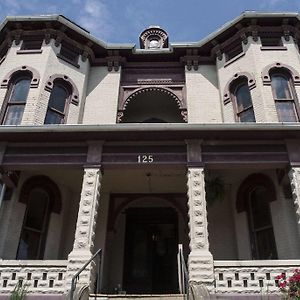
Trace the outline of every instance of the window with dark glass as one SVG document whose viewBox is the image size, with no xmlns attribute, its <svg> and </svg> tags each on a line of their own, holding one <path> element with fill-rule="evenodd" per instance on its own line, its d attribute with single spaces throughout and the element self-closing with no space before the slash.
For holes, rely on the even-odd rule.
<svg viewBox="0 0 300 300">
<path fill-rule="evenodd" d="M 65 122 L 66 112 L 68 105 L 68 100 L 70 96 L 70 92 L 69 91 L 64 84 L 60 83 L 55 83 L 51 92 L 47 111 L 44 124 L 62 124 Z"/>
<path fill-rule="evenodd" d="M 250 231 L 251 243 L 251 247 L 253 259 L 277 259 L 277 253 L 275 239 L 273 229 L 272 221 L 268 198 L 268 190 L 263 186 L 257 186 L 249 193 L 248 204 L 248 210 L 247 208 Z"/>
<path fill-rule="evenodd" d="M 235 101 L 236 111 L 237 118 L 239 122 L 256 122 L 254 113 L 252 100 L 247 80 L 243 80 L 243 81 L 236 85 L 234 89 L 233 90 L 233 97 Z"/>
<path fill-rule="evenodd" d="M 46 232 L 48 224 L 49 218 L 49 210 L 50 198 L 48 193 L 43 189 L 39 188 L 35 188 L 31 190 L 28 201 L 26 210 L 22 229 L 17 253 L 17 259 L 42 259 L 43 257 L 46 238 Z"/>
<path fill-rule="evenodd" d="M 5 100 L 4 106 L 2 110 L 2 124 L 9 125 L 19 125 L 21 122 L 28 95 L 30 87 L 31 81 L 31 76 L 23 76 L 17 78 L 11 82 L 8 92 L 6 102 Z"/>
<path fill-rule="evenodd" d="M 282 41 L 281 36 L 261 36 L 260 39 L 261 39 L 261 43 L 262 47 L 278 47 L 283 46 L 283 45 Z"/>
<path fill-rule="evenodd" d="M 34 37 L 24 37 L 23 42 L 22 40 L 21 50 L 37 50 L 41 49 L 43 41 L 43 37 L 39 37 L 38 36 Z"/>
<path fill-rule="evenodd" d="M 224 50 L 226 57 L 226 61 L 228 61 L 232 59 L 238 55 L 243 52 L 242 41 L 240 40 L 235 41 L 237 42 L 232 43 L 230 47 L 229 47 Z"/>
<path fill-rule="evenodd" d="M 60 53 L 59 51 L 58 57 L 67 61 L 73 64 L 78 64 L 79 54 L 79 49 L 71 45 L 66 43 L 62 43 L 61 46 Z"/>
<path fill-rule="evenodd" d="M 271 85 L 274 99 L 278 116 L 280 122 L 297 122 L 299 119 L 296 106 L 295 99 L 295 93 L 291 79 L 291 78 L 288 74 L 280 73 L 272 73 L 271 76 Z"/>
</svg>

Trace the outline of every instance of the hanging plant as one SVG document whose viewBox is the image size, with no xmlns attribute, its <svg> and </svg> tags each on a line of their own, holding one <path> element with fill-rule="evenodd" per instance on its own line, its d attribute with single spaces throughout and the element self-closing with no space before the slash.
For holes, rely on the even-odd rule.
<svg viewBox="0 0 300 300">
<path fill-rule="evenodd" d="M 206 200 L 208 205 L 211 206 L 217 201 L 222 201 L 224 198 L 225 193 L 225 189 L 223 180 L 219 177 L 214 177 L 216 178 L 209 178 L 205 179 L 205 184 Z"/>
</svg>

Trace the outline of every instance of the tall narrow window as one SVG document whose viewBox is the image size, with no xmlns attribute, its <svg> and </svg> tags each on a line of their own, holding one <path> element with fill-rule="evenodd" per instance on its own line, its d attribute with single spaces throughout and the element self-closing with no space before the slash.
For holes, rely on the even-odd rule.
<svg viewBox="0 0 300 300">
<path fill-rule="evenodd" d="M 253 107 L 252 100 L 248 84 L 246 79 L 244 80 L 243 80 L 232 89 L 232 95 L 235 101 L 236 111 L 237 118 L 239 122 L 256 122 Z"/>
<path fill-rule="evenodd" d="M 295 100 L 296 96 L 295 92 L 293 88 L 293 84 L 289 75 L 284 73 L 271 73 L 271 83 L 273 95 L 275 103 L 278 116 L 280 122 L 297 122 L 299 119 L 296 107 Z"/>
<path fill-rule="evenodd" d="M 9 125 L 18 125 L 21 123 L 23 114 L 27 99 L 30 87 L 31 81 L 31 77 L 28 75 L 24 75 L 26 76 L 18 77 L 11 82 L 8 92 L 6 98 L 7 96 L 4 106 L 2 110 L 2 124 Z"/>
<path fill-rule="evenodd" d="M 248 213 L 251 241 L 252 255 L 254 259 L 277 259 L 277 254 L 275 241 L 272 223 L 270 210 L 269 205 L 267 198 L 268 190 L 263 186 L 257 186 L 248 194 Z"/>
<path fill-rule="evenodd" d="M 44 248 L 46 239 L 46 232 L 48 224 L 49 218 L 49 213 L 50 197 L 46 190 L 39 188 L 35 188 L 31 190 L 29 195 L 23 226 L 20 239 L 19 244 L 17 255 L 17 259 L 43 259 Z"/>
<path fill-rule="evenodd" d="M 65 87 L 67 86 L 61 82 L 55 82 L 52 90 L 50 96 L 47 113 L 45 119 L 45 124 L 62 124 L 65 122 L 67 107 L 68 109 L 68 104 L 70 96 L 70 92 L 69 88 Z"/>
</svg>

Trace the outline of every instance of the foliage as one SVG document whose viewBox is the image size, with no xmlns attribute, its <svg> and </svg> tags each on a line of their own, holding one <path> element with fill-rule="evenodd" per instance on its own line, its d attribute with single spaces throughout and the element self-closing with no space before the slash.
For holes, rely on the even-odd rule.
<svg viewBox="0 0 300 300">
<path fill-rule="evenodd" d="M 223 200 L 225 193 L 225 189 L 223 180 L 219 177 L 214 177 L 216 178 L 211 178 L 205 179 L 205 183 L 206 199 L 207 203 L 209 206 L 213 205 L 214 202 Z"/>
<path fill-rule="evenodd" d="M 300 271 L 299 269 L 295 269 L 293 275 L 287 278 L 285 273 L 279 274 L 281 275 L 275 276 L 278 281 L 278 285 L 280 289 L 280 290 L 286 297 L 286 299 L 289 299 L 300 300 Z"/>
<path fill-rule="evenodd" d="M 22 284 L 22 282 L 18 282 L 11 294 L 10 299 L 11 300 L 24 300 L 26 296 L 27 292 L 27 286 Z"/>
</svg>

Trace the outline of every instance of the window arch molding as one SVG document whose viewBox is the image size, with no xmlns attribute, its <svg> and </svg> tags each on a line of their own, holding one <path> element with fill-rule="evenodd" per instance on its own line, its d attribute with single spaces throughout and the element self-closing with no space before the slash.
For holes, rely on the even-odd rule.
<svg viewBox="0 0 300 300">
<path fill-rule="evenodd" d="M 280 63 L 281 62 L 275 62 L 265 67 L 262 72 L 262 80 L 264 85 L 271 85 L 271 74 L 274 73 L 288 73 L 292 80 L 295 86 L 300 85 L 300 74 L 292 67 L 288 65 Z"/>
<path fill-rule="evenodd" d="M 28 74 L 32 77 L 31 78 L 30 88 L 37 88 L 39 84 L 40 79 L 40 75 L 38 71 L 35 69 L 31 67 L 24 65 L 25 66 L 21 66 L 10 71 L 4 78 L 1 83 L 1 88 L 8 88 L 13 79 L 14 81 L 16 77 L 21 76 L 23 75 L 21 74 Z"/>
<path fill-rule="evenodd" d="M 227 83 L 224 89 L 223 100 L 225 106 L 227 104 L 232 101 L 231 96 L 231 88 L 240 81 L 244 79 L 246 79 L 248 84 L 249 90 L 250 90 L 256 87 L 256 82 L 254 77 L 253 74 L 252 74 L 248 72 L 237 72 L 239 73 L 235 73 Z"/>
<path fill-rule="evenodd" d="M 30 192 L 35 188 L 40 188 L 44 190 L 49 194 L 50 199 L 50 211 L 55 213 L 60 214 L 62 207 L 61 195 L 60 191 L 58 187 L 49 177 L 41 175 L 37 176 L 33 176 L 26 180 L 21 189 L 19 200 L 19 202 L 26 204 L 28 204 L 28 202 L 30 198 Z"/>
<path fill-rule="evenodd" d="M 77 88 L 75 84 L 72 79 L 68 76 L 63 74 L 53 74 L 55 75 L 51 75 L 47 81 L 45 86 L 45 90 L 51 93 L 52 90 L 54 86 L 55 82 L 60 81 L 66 85 L 66 87 L 68 87 L 70 91 L 70 102 L 75 105 L 78 106 L 79 104 L 79 93 Z"/>
<path fill-rule="evenodd" d="M 276 200 L 276 192 L 275 187 L 272 180 L 266 175 L 260 173 L 256 173 L 250 175 L 243 181 L 238 190 L 237 195 L 236 205 L 236 209 L 238 213 L 245 212 L 247 211 L 247 202 L 249 193 L 254 190 L 257 186 L 261 186 L 267 189 L 268 192 L 267 197 L 267 202 L 271 202 Z"/>
</svg>

